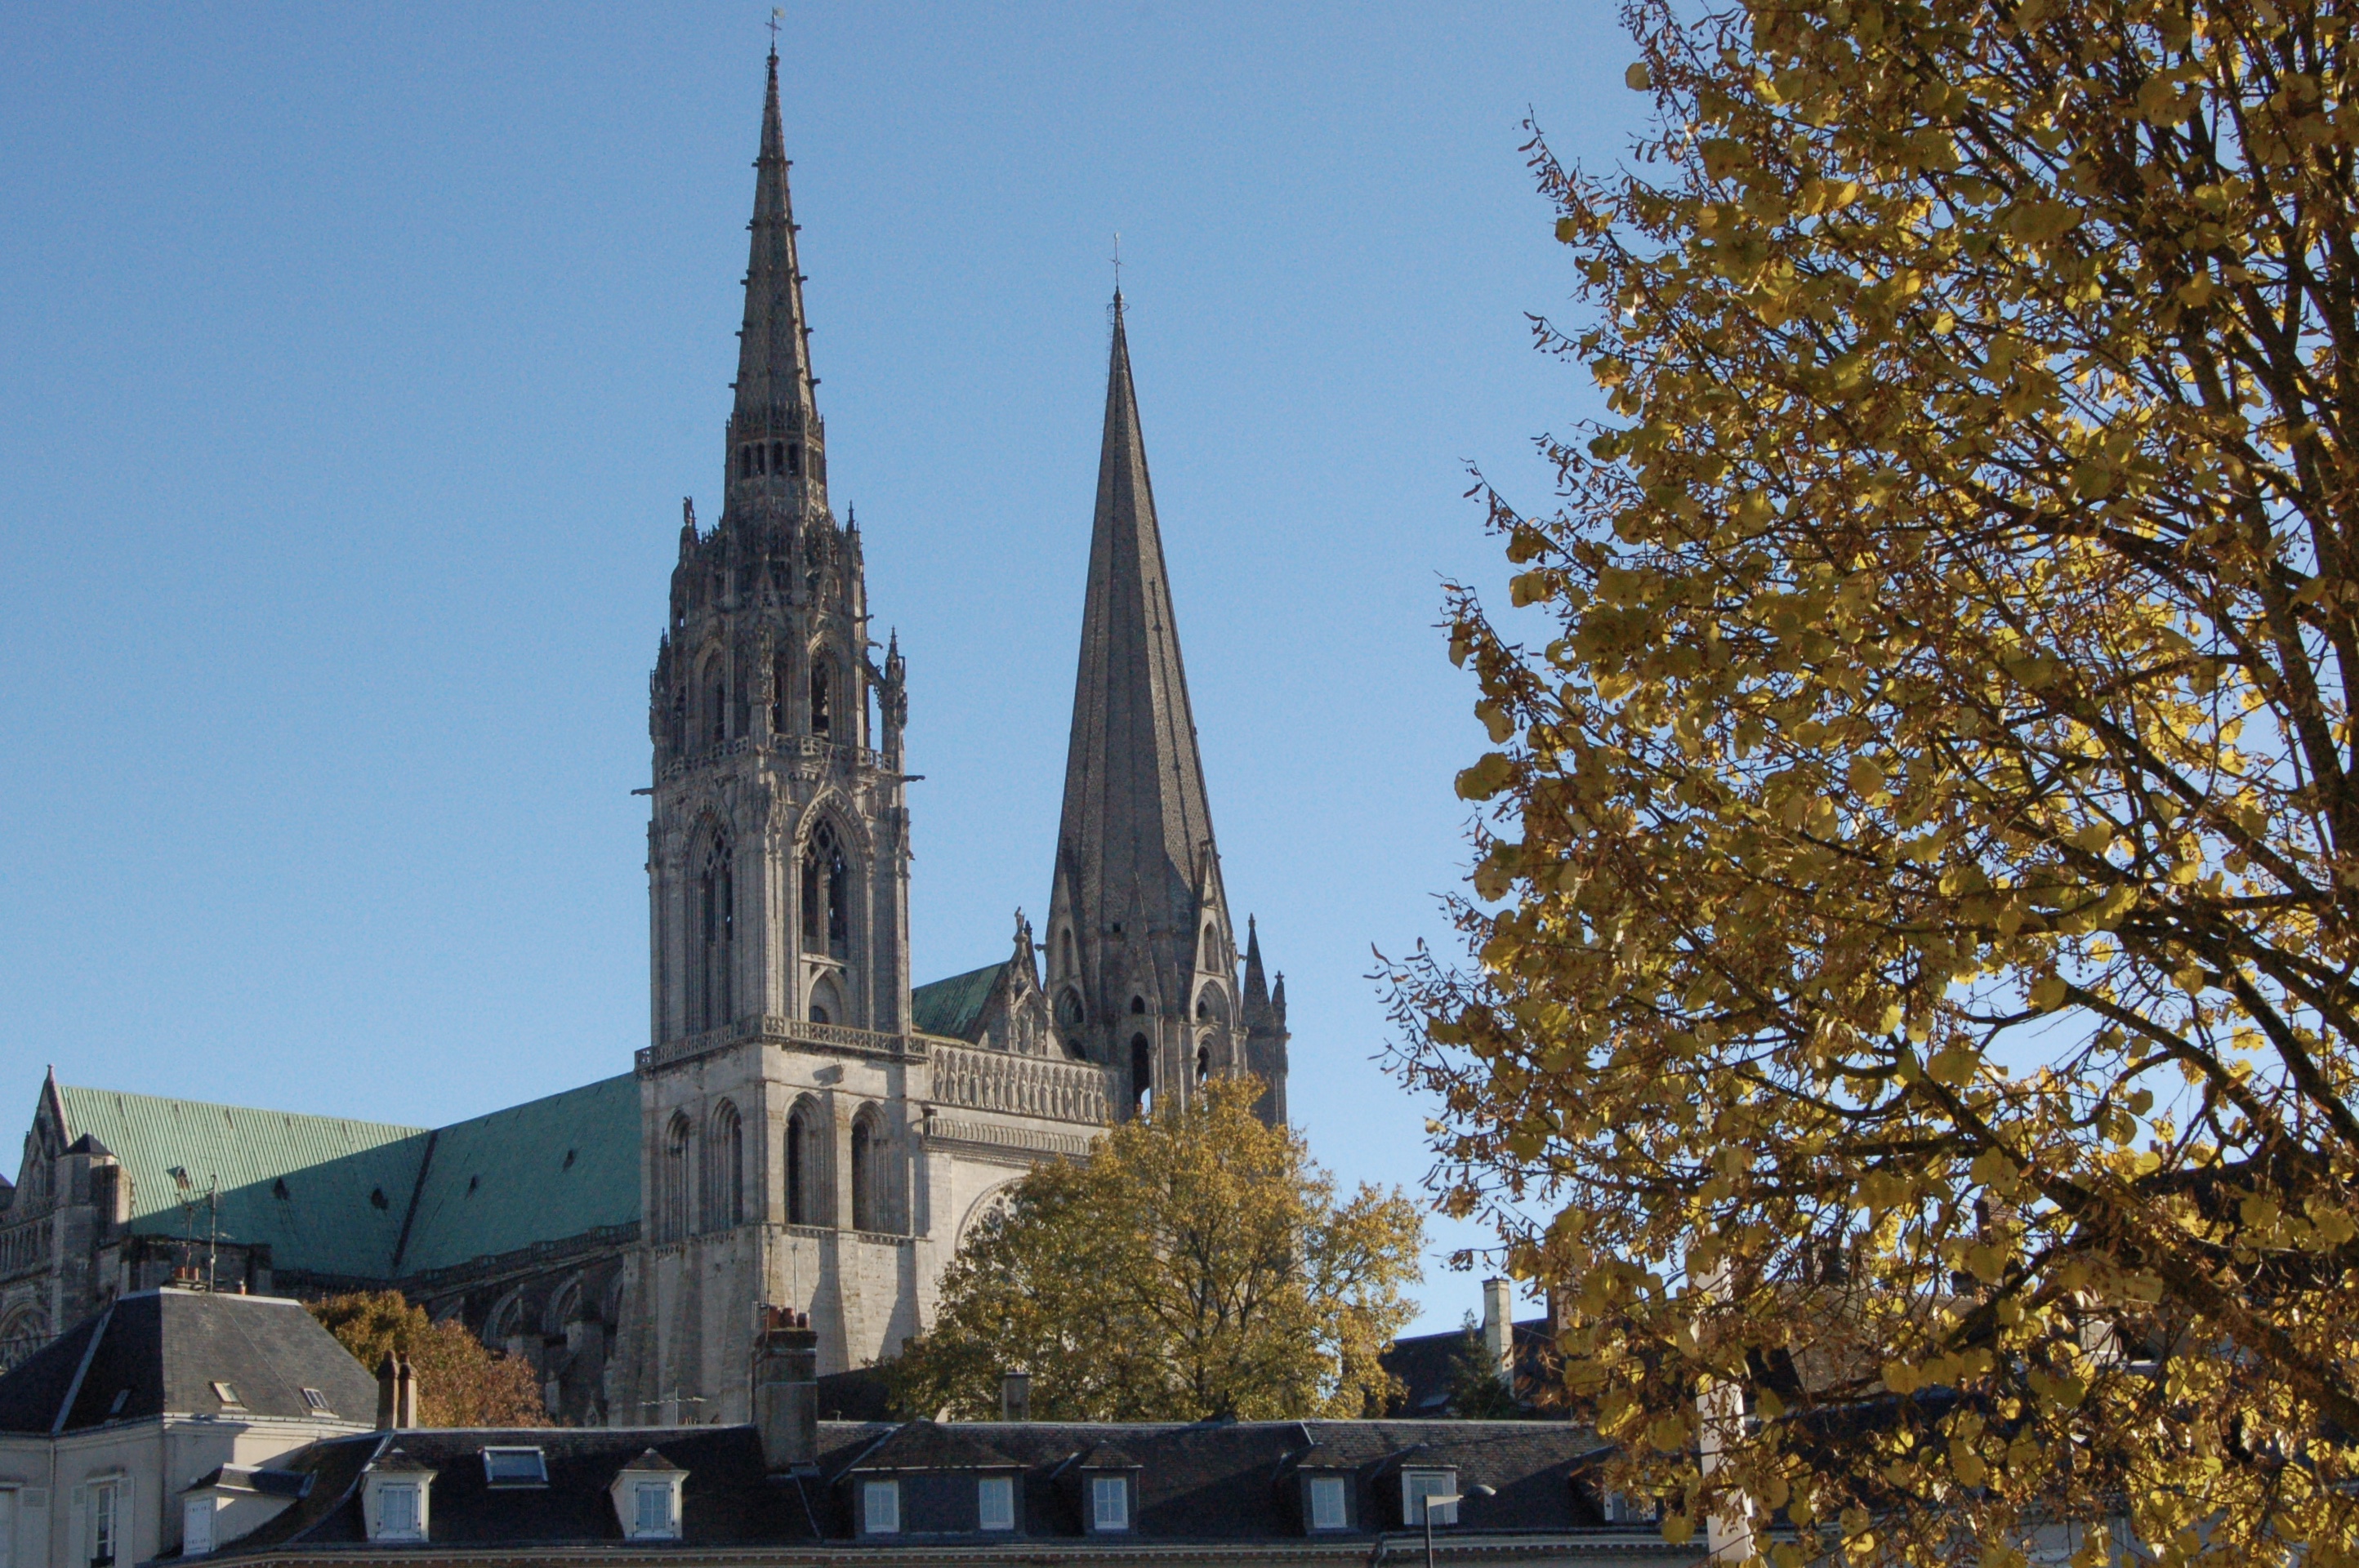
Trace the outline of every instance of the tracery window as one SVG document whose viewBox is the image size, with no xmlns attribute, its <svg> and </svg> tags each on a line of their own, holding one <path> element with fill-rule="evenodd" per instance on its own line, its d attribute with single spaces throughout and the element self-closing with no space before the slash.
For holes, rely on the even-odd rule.
<svg viewBox="0 0 2359 1568">
<path fill-rule="evenodd" d="M 802 946 L 805 952 L 844 957 L 848 956 L 849 867 L 832 825 L 823 821 L 813 830 L 803 858 L 801 881 Z"/>
<path fill-rule="evenodd" d="M 833 675 L 831 660 L 821 657 L 814 660 L 810 685 L 810 733 L 816 737 L 828 737 L 832 734 L 833 704 Z"/>
<path fill-rule="evenodd" d="M 734 923 L 734 871 L 731 850 L 725 839 L 714 838 L 696 881 L 697 969 L 694 1000 L 694 1028 L 706 1031 L 723 1026 L 734 1017 L 733 986 Z"/>
</svg>

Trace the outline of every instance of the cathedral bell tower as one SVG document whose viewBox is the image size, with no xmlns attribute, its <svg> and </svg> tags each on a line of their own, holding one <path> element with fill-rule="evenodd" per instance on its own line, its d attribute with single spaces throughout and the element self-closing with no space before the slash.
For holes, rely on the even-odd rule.
<svg viewBox="0 0 2359 1568">
<path fill-rule="evenodd" d="M 828 504 L 825 429 L 816 405 L 773 53 L 769 65 L 734 407 L 727 427 L 723 513 L 709 533 L 686 507 L 666 630 L 650 682 L 650 725 L 655 773 L 649 848 L 653 968 L 652 1037 L 657 1048 L 778 1018 L 898 1033 L 908 1029 L 907 821 L 901 776 L 902 666 L 897 649 L 872 662 L 858 526 L 839 526 Z"/>
</svg>

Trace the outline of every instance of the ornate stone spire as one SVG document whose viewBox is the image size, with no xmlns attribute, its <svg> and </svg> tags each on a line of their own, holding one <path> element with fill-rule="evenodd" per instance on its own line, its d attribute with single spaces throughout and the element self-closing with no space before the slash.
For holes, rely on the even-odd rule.
<svg viewBox="0 0 2359 1568">
<path fill-rule="evenodd" d="M 777 509 L 781 503 L 800 503 L 822 514 L 826 509 L 824 447 L 809 358 L 809 331 L 788 182 L 789 162 L 784 155 L 777 53 L 770 53 L 753 218 L 734 405 L 729 426 L 728 513 Z"/>
</svg>

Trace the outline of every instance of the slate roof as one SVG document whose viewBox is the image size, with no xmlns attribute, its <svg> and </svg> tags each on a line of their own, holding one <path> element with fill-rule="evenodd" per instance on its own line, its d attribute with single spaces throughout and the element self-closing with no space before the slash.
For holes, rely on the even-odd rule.
<svg viewBox="0 0 2359 1568">
<path fill-rule="evenodd" d="M 682 1538 L 686 1546 L 810 1541 L 816 1538 L 795 1486 L 770 1484 L 754 1427 L 657 1429 L 409 1430 L 316 1443 L 275 1463 L 315 1476 L 309 1497 L 218 1554 L 228 1556 L 366 1543 L 359 1486 L 369 1462 L 393 1448 L 438 1473 L 431 1484 L 429 1530 L 435 1546 L 622 1543 L 608 1489 L 617 1475 L 650 1451 L 684 1471 Z M 549 1479 L 547 1487 L 489 1487 L 480 1455 L 484 1446 L 534 1446 L 544 1452 Z M 870 1429 L 855 1428 L 843 1444 L 860 1444 Z"/>
<path fill-rule="evenodd" d="M 125 1295 L 40 1349 L 0 1379 L 0 1431 L 48 1433 L 169 1414 L 235 1414 L 364 1424 L 375 1416 L 375 1381 L 298 1303 L 287 1299 L 161 1290 Z M 302 1396 L 307 1386 L 323 1393 L 332 1413 L 315 1412 Z M 212 1385 L 228 1383 L 239 1404 L 227 1406 Z"/>
<path fill-rule="evenodd" d="M 1005 960 L 916 988 L 911 996 L 913 1022 L 919 1033 L 974 1041 L 978 1037 L 984 1011 L 993 988 L 1008 965 Z"/>
<path fill-rule="evenodd" d="M 310 1491 L 293 1508 L 222 1552 L 222 1557 L 300 1556 L 364 1543 L 359 1483 L 371 1459 L 394 1448 L 436 1470 L 430 1510 L 432 1544 L 438 1548 L 532 1547 L 541 1555 L 623 1542 L 607 1490 L 617 1475 L 650 1452 L 685 1471 L 681 1548 L 791 1546 L 853 1540 L 853 1480 L 882 1468 L 979 1468 L 975 1455 L 1020 1468 L 1022 1533 L 987 1544 L 1008 1546 L 1082 1535 L 1082 1489 L 1071 1482 L 1082 1456 L 1111 1447 L 1138 1466 L 1139 1509 L 1134 1541 L 1265 1541 L 1303 1538 L 1286 1480 L 1302 1459 L 1347 1472 L 1360 1490 L 1346 1540 L 1399 1529 L 1397 1474 L 1407 1465 L 1452 1466 L 1462 1489 L 1462 1531 L 1511 1536 L 1611 1537 L 1615 1560 L 1646 1560 L 1666 1548 L 1649 1527 L 1638 1532 L 1603 1525 L 1582 1480 L 1604 1446 L 1590 1430 L 1561 1422 L 1369 1421 L 1176 1424 L 821 1422 L 815 1474 L 768 1476 L 755 1428 L 459 1430 L 371 1433 L 313 1444 L 274 1465 L 311 1476 Z M 538 1445 L 547 1454 L 547 1488 L 492 1488 L 484 1484 L 483 1448 Z"/>
<path fill-rule="evenodd" d="M 70 1137 L 98 1140 L 130 1173 L 133 1231 L 179 1237 L 191 1225 L 173 1168 L 186 1172 L 195 1195 L 220 1181 L 219 1237 L 226 1244 L 268 1246 L 273 1268 L 359 1281 L 389 1281 L 639 1220 L 639 1101 L 636 1078 L 626 1074 L 434 1130 L 60 1086 L 57 1092 Z M 210 1235 L 212 1217 L 201 1206 L 194 1214 L 194 1234 Z"/>
<path fill-rule="evenodd" d="M 1380 1357 L 1381 1365 L 1404 1384 L 1404 1392 L 1393 1402 L 1388 1413 L 1397 1417 L 1429 1418 L 1446 1416 L 1466 1331 L 1462 1329 L 1397 1338 Z M 1546 1353 L 1552 1348 L 1547 1318 L 1538 1317 L 1514 1323 L 1510 1343 L 1517 1392 L 1527 1397 L 1551 1375 L 1546 1370 Z"/>
<path fill-rule="evenodd" d="M 882 1442 L 864 1452 L 849 1468 L 856 1472 L 870 1471 L 1006 1468 L 1016 1462 L 988 1444 L 980 1433 L 985 1429 L 972 1424 L 950 1425 L 921 1420 L 906 1422 Z"/>
</svg>

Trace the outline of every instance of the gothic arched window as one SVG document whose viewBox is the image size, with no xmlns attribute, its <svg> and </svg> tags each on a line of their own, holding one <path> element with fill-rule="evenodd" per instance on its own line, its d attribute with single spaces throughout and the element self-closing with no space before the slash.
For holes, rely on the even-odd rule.
<svg viewBox="0 0 2359 1568">
<path fill-rule="evenodd" d="M 723 1100 L 712 1115 L 706 1145 L 706 1164 L 702 1205 L 704 1229 L 720 1229 L 741 1224 L 745 1218 L 743 1121 L 733 1103 Z"/>
<path fill-rule="evenodd" d="M 832 735 L 833 701 L 833 681 L 832 662 L 823 656 L 814 659 L 810 685 L 810 733 L 816 737 L 828 737 Z"/>
<path fill-rule="evenodd" d="M 842 957 L 848 957 L 849 867 L 832 824 L 823 821 L 814 829 L 801 862 L 802 950 Z"/>
<path fill-rule="evenodd" d="M 1200 1085 L 1205 1083 L 1211 1076 L 1211 1052 L 1208 1044 L 1200 1045 L 1196 1062 L 1196 1080 Z"/>
<path fill-rule="evenodd" d="M 817 1104 L 807 1098 L 797 1103 L 788 1118 L 785 1153 L 788 1221 L 795 1225 L 827 1225 L 821 1179 L 822 1122 Z"/>
<path fill-rule="evenodd" d="M 790 732 L 789 714 L 791 685 L 791 665 L 788 654 L 781 650 L 773 654 L 773 702 L 771 713 L 771 727 L 774 735 L 785 735 Z"/>
<path fill-rule="evenodd" d="M 727 717 L 724 674 L 722 661 L 716 657 L 710 663 L 705 678 L 705 709 L 703 718 L 707 745 L 717 746 L 727 741 Z"/>
<path fill-rule="evenodd" d="M 733 861 L 726 840 L 715 837 L 696 883 L 698 964 L 695 1025 L 700 1031 L 719 1028 L 734 1017 L 733 993 L 734 914 Z"/>
<path fill-rule="evenodd" d="M 1151 1110 L 1153 1095 L 1153 1050 L 1146 1034 L 1134 1035 L 1130 1044 L 1132 1106 L 1134 1115 L 1147 1115 Z"/>
<path fill-rule="evenodd" d="M 852 1130 L 851 1158 L 853 1223 L 854 1229 L 872 1231 L 886 1230 L 882 1200 L 883 1151 L 881 1131 L 873 1109 L 866 1109 L 856 1118 Z"/>
<path fill-rule="evenodd" d="M 676 1113 L 668 1127 L 661 1175 L 659 1239 L 675 1240 L 686 1236 L 690 1226 L 692 1131 L 686 1115 Z"/>
</svg>

